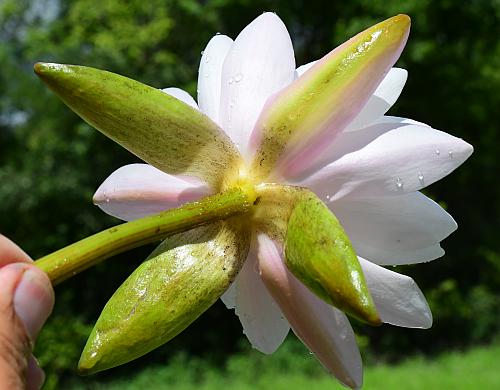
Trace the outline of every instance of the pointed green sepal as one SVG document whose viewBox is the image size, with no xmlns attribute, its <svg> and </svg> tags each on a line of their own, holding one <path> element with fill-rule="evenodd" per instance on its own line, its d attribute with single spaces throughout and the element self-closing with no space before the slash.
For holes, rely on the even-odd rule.
<svg viewBox="0 0 500 390">
<path fill-rule="evenodd" d="M 326 302 L 359 319 L 372 325 L 380 325 L 381 321 L 367 286 L 359 261 L 347 236 L 338 220 L 326 206 L 314 194 L 310 193 L 298 201 L 291 212 L 288 222 L 284 247 L 286 264 L 290 271 L 312 291 Z"/>
<path fill-rule="evenodd" d="M 157 89 L 120 75 L 105 71 L 88 67 L 45 63 L 37 63 L 34 68 L 37 75 L 76 113 L 91 125 L 145 161 L 167 173 L 190 175 L 198 177 L 212 185 L 216 191 L 220 189 L 226 177 L 231 176 L 230 169 L 237 170 L 240 157 L 234 145 L 221 129 L 205 115 L 181 101 Z"/>
<path fill-rule="evenodd" d="M 410 18 L 405 15 L 397 15 L 365 30 L 338 47 L 318 61 L 309 70 L 267 102 L 257 121 L 251 140 L 251 145 L 257 152 L 253 161 L 251 175 L 257 179 L 266 180 L 270 174 L 296 181 L 312 169 L 331 142 L 352 120 L 361 110 L 391 67 L 397 60 L 407 40 L 410 26 Z"/>
<path fill-rule="evenodd" d="M 249 246 L 249 235 L 243 226 L 242 221 L 236 218 L 197 228 L 168 238 L 131 275 L 119 288 L 107 303 L 90 335 L 79 362 L 78 371 L 82 374 L 90 374 L 120 365 L 141 356 L 167 342 L 181 332 L 216 301 L 228 287 L 240 269 L 247 255 Z"/>
</svg>

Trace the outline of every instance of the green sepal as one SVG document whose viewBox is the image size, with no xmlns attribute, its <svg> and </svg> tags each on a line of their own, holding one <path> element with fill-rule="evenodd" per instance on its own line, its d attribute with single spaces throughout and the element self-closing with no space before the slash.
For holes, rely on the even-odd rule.
<svg viewBox="0 0 500 390">
<path fill-rule="evenodd" d="M 249 235 L 238 216 L 228 220 L 201 227 L 167 238 L 129 277 L 117 290 L 107 303 L 92 331 L 79 361 L 78 370 L 81 374 L 90 374 L 123 364 L 141 356 L 167 342 L 182 331 L 212 305 L 229 286 L 240 269 L 247 255 L 249 246 Z"/>
<path fill-rule="evenodd" d="M 251 175 L 257 180 L 267 180 L 271 173 L 275 177 L 303 177 L 324 151 L 324 146 L 359 113 L 392 65 L 396 62 L 408 36 L 410 25 L 410 18 L 405 15 L 396 15 L 361 32 L 322 58 L 306 73 L 268 100 L 257 121 L 255 128 L 261 131 L 255 132 L 253 141 L 256 151 L 251 168 Z"/>
<path fill-rule="evenodd" d="M 233 174 L 227 170 L 237 170 L 240 157 L 238 151 L 231 141 L 219 127 L 205 115 L 181 101 L 157 89 L 120 75 L 89 67 L 57 64 L 37 63 L 34 68 L 37 74 L 71 109 L 91 125 L 148 163 L 167 173 L 190 175 L 198 177 L 212 185 L 213 189 L 220 190 L 225 178 Z"/>
<path fill-rule="evenodd" d="M 338 220 L 323 202 L 310 192 L 307 196 L 302 195 L 293 208 L 289 217 L 284 246 L 286 266 L 304 284 L 319 297 L 328 303 L 357 318 L 372 325 L 380 325 L 381 321 L 368 288 L 358 259 L 350 241 Z"/>
</svg>

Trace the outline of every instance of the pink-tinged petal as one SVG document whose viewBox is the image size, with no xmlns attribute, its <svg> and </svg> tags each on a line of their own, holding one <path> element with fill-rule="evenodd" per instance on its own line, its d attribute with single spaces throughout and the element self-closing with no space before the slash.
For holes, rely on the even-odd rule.
<svg viewBox="0 0 500 390">
<path fill-rule="evenodd" d="M 304 180 L 300 184 L 310 188 L 324 199 L 339 199 L 345 197 L 375 197 L 402 194 L 419 190 L 439 180 L 450 173 L 463 163 L 473 153 L 473 147 L 463 140 L 426 126 L 408 123 L 380 122 L 366 128 L 342 134 L 335 144 L 336 148 L 328 157 L 332 162 Z"/>
<path fill-rule="evenodd" d="M 399 196 L 364 199 L 344 199 L 330 203 L 330 207 L 340 221 L 351 241 L 357 254 L 378 264 L 385 265 L 410 264 L 433 260 L 444 253 L 438 244 L 457 229 L 457 225 L 453 218 L 435 202 L 419 192 L 415 192 Z"/>
<path fill-rule="evenodd" d="M 362 362 L 356 342 L 354 333 L 346 317 L 343 313 L 322 301 L 312 293 L 289 272 L 284 264 L 281 251 L 273 240 L 264 234 L 259 234 L 258 238 L 259 246 L 259 265 L 262 279 L 268 290 L 279 305 L 295 333 L 330 373 L 336 377 L 342 383 L 353 388 L 359 388 L 362 383 Z"/>
<path fill-rule="evenodd" d="M 251 22 L 237 37 L 224 62 L 222 73 L 222 84 L 219 122 L 224 130 L 237 145 L 244 156 L 246 156 L 249 137 L 256 121 L 267 99 L 273 94 L 292 82 L 294 78 L 295 64 L 293 48 L 289 35 L 285 26 L 278 16 L 273 13 L 264 13 Z"/>
<path fill-rule="evenodd" d="M 164 92 L 171 96 L 172 96 L 183 102 L 196 109 L 198 109 L 198 105 L 194 99 L 190 94 L 183 90 L 179 88 L 171 87 L 162 89 L 162 92 Z"/>
<path fill-rule="evenodd" d="M 314 65 L 315 65 L 317 61 L 312 61 L 297 68 L 295 72 L 295 78 L 297 78 L 301 76 L 307 71 Z"/>
<path fill-rule="evenodd" d="M 422 328 L 426 329 L 432 327 L 432 314 L 423 293 L 413 279 L 407 276 L 386 269 L 360 257 L 359 260 L 375 304 L 383 322 L 402 327 L 417 328 Z"/>
<path fill-rule="evenodd" d="M 366 127 L 381 117 L 394 105 L 401 93 L 408 77 L 408 73 L 405 69 L 397 68 L 392 68 L 379 85 L 364 107 L 343 131 L 351 131 Z"/>
<path fill-rule="evenodd" d="M 193 201 L 210 194 L 210 188 L 198 179 L 189 177 L 178 177 L 167 174 L 147 164 L 131 164 L 122 167 L 115 171 L 103 182 L 94 195 L 93 202 L 108 214 L 127 221 L 136 219 L 168 209 L 177 207 L 186 202 Z"/>
<path fill-rule="evenodd" d="M 266 354 L 271 354 L 280 346 L 288 334 L 290 327 L 279 308 L 267 291 L 260 277 L 258 269 L 256 249 L 256 242 L 254 242 L 250 250 L 249 255 L 242 269 L 228 291 L 223 296 L 223 300 L 229 308 L 234 308 L 242 324 L 244 333 L 254 348 Z"/>
<path fill-rule="evenodd" d="M 224 61 L 229 51 L 233 44 L 233 40 L 225 35 L 215 35 L 209 42 L 203 52 L 199 68 L 198 83 L 198 101 L 200 110 L 214 121 L 220 125 L 219 117 L 220 103 L 222 69 Z"/>
<path fill-rule="evenodd" d="M 267 102 L 257 122 L 251 138 L 251 148 L 257 150 L 252 167 L 252 173 L 256 178 L 265 179 L 271 174 L 275 177 L 282 177 L 288 180 L 297 180 L 304 177 L 314 166 L 323 153 L 339 134 L 361 110 L 389 70 L 398 58 L 407 40 L 411 20 L 405 15 L 398 15 L 374 26 L 360 33 L 315 63 L 312 68 Z"/>
</svg>

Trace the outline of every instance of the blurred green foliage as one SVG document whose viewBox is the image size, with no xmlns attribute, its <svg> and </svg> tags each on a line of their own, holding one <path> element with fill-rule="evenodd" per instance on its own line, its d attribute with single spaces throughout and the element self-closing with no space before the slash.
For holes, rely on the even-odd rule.
<svg viewBox="0 0 500 390">
<path fill-rule="evenodd" d="M 500 203 L 498 178 L 500 83 L 500 3 L 495 0 L 457 2 L 450 0 L 357 0 L 353 1 L 251 0 L 127 0 L 2 0 L 0 8 L 0 231 L 16 241 L 35 258 L 118 222 L 100 211 L 90 203 L 93 192 L 110 173 L 123 164 L 138 160 L 81 121 L 33 76 L 32 67 L 37 60 L 87 65 L 120 73 L 157 87 L 178 86 L 195 93 L 199 55 L 212 35 L 221 32 L 233 37 L 249 22 L 264 10 L 276 11 L 288 26 L 296 49 L 297 64 L 302 64 L 318 58 L 360 30 L 397 13 L 409 13 L 413 22 L 410 40 L 398 64 L 409 70 L 409 79 L 404 92 L 391 113 L 416 119 L 465 139 L 475 146 L 476 152 L 467 163 L 449 177 L 430 187 L 427 193 L 445 204 L 459 224 L 459 230 L 445 241 L 446 257 L 429 264 L 399 269 L 417 279 L 428 298 L 436 318 L 432 330 L 422 331 L 384 327 L 377 329 L 358 327 L 373 354 L 397 359 L 415 349 L 430 352 L 456 345 L 464 346 L 489 339 L 500 329 L 500 300 L 498 293 L 500 282 Z M 37 353 L 48 374 L 47 388 L 57 388 L 66 377 L 71 377 L 86 336 L 107 299 L 126 276 L 148 253 L 149 248 L 143 248 L 111 260 L 57 288 L 58 301 L 52 318 L 44 330 L 37 345 Z M 237 350 L 242 335 L 240 326 L 234 315 L 217 304 L 185 332 L 166 346 L 130 365 L 100 375 L 103 380 L 165 360 L 176 351 L 199 356 L 215 364 Z"/>
<path fill-rule="evenodd" d="M 321 390 L 346 389 L 342 385 L 335 383 L 317 363 L 315 359 L 298 340 L 289 337 L 278 351 L 271 356 L 267 356 L 249 348 L 228 358 L 224 366 L 216 366 L 205 359 L 195 358 L 181 353 L 170 361 L 168 365 L 152 365 L 138 373 L 130 373 L 128 377 L 118 378 L 108 381 L 74 378 L 66 384 L 65 389 L 78 390 L 88 389 L 129 390 L 146 389 L 165 390 L 169 389 L 184 390 L 218 390 L 222 389 L 243 390 Z M 488 347 L 474 347 L 466 352 L 454 350 L 437 355 L 430 360 L 420 356 L 415 356 L 393 365 L 382 363 L 369 365 L 365 368 L 364 387 L 371 390 L 423 390 L 458 389 L 462 390 L 495 389 L 500 388 L 500 374 L 497 367 L 497 357 L 500 352 L 500 345 L 496 343 Z"/>
</svg>

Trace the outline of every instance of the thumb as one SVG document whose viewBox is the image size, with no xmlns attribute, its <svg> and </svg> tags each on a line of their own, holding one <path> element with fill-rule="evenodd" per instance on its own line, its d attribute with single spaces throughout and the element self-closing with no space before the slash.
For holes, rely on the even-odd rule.
<svg viewBox="0 0 500 390">
<path fill-rule="evenodd" d="M 22 389 L 30 386 L 29 372 L 33 371 L 31 357 L 32 345 L 42 326 L 48 317 L 52 309 L 54 301 L 54 294 L 49 279 L 45 273 L 29 263 L 13 263 L 0 268 L 0 382 L 8 388 L 17 389 Z"/>
</svg>

